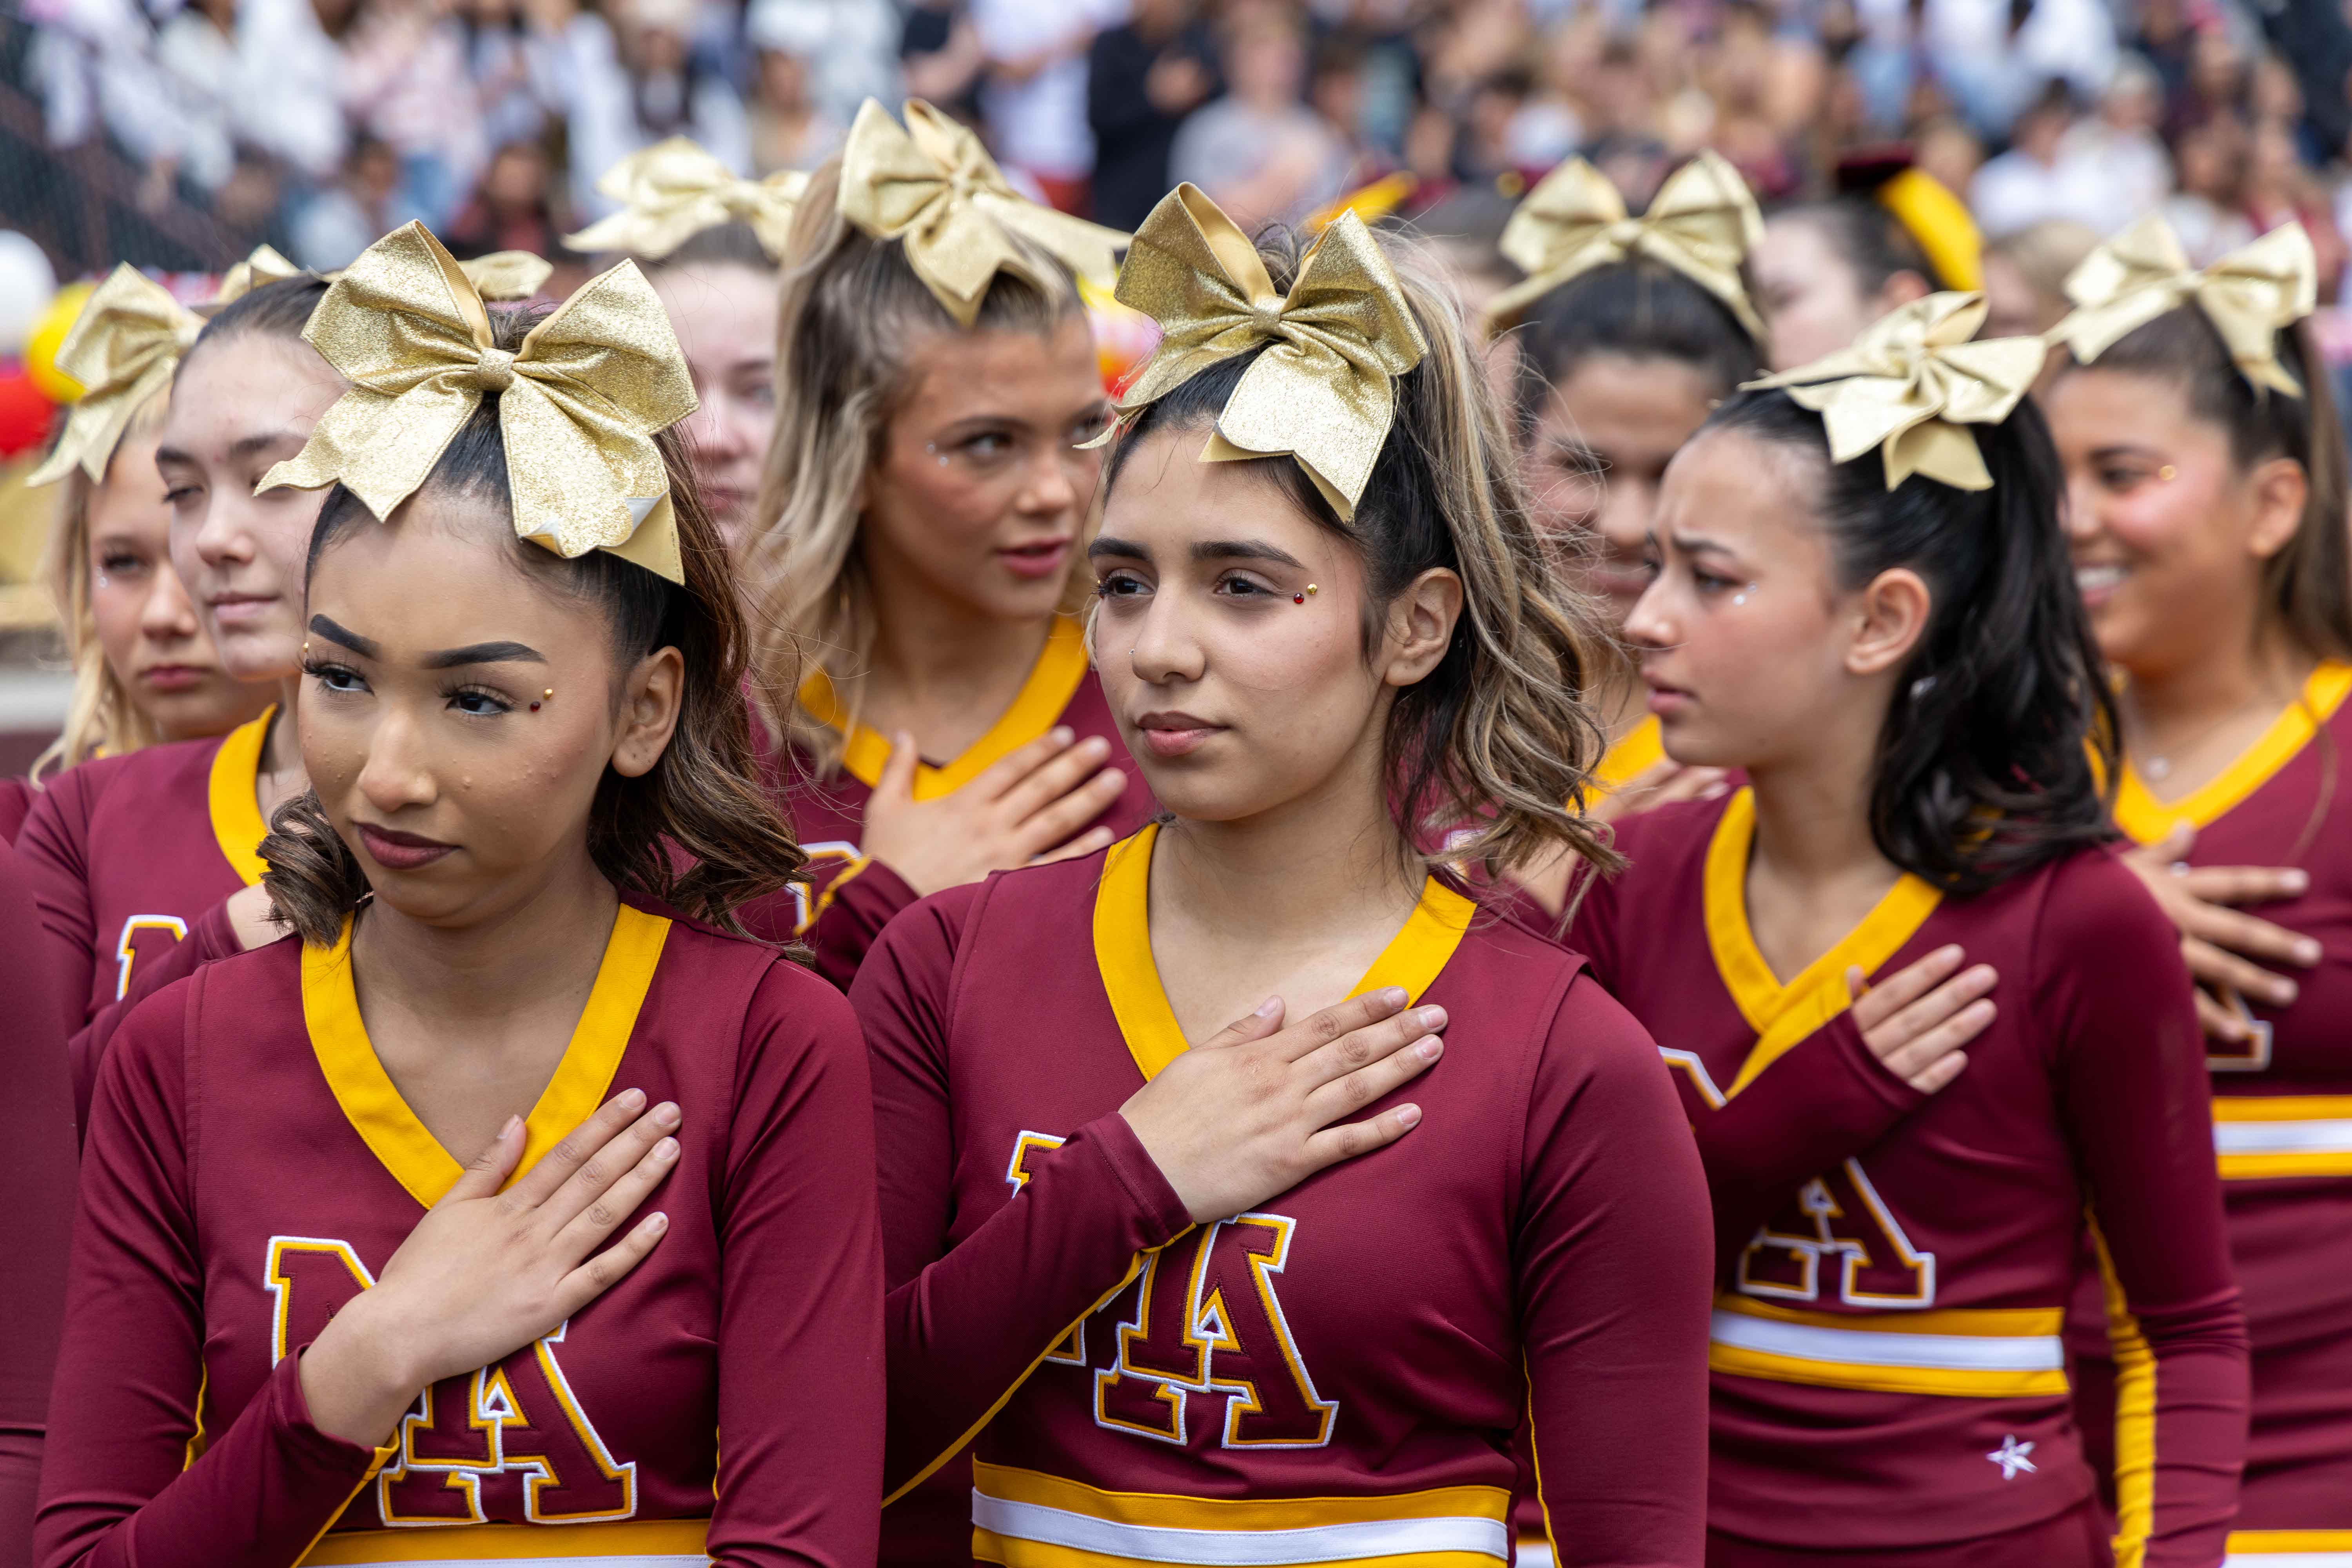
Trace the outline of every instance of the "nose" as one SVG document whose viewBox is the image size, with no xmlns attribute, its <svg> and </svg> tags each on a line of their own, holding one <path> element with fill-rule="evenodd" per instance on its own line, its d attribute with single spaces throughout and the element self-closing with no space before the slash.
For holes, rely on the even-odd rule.
<svg viewBox="0 0 2352 1568">
<path fill-rule="evenodd" d="M 1132 628 L 1134 639 L 1129 651 L 1129 665 L 1136 678 L 1150 685 L 1163 686 L 1197 680 L 1203 672 L 1205 662 L 1199 639 L 1191 634 L 1174 595 L 1157 596 Z"/>
<path fill-rule="evenodd" d="M 385 702 L 368 736 L 366 758 L 357 780 L 360 793 L 372 807 L 388 816 L 407 808 L 431 805 L 438 795 L 421 724 L 397 702 Z"/>
<path fill-rule="evenodd" d="M 1059 516 L 1076 510 L 1083 494 L 1090 493 L 1098 458 L 1095 453 L 1056 447 L 1048 448 L 1028 468 L 1028 479 L 1017 501 L 1021 510 L 1031 515 Z"/>
<path fill-rule="evenodd" d="M 1594 527 L 1612 552 L 1623 556 L 1639 555 L 1650 533 L 1655 500 L 1655 488 L 1645 480 L 1628 476 L 1610 475 L 1603 481 L 1602 500 L 1595 518 Z"/>
<path fill-rule="evenodd" d="M 194 526 L 192 542 L 197 559 L 205 565 L 216 569 L 250 563 L 257 555 L 257 545 L 247 523 L 242 500 L 234 483 L 207 489 L 204 509 Z M 176 517 L 172 529 L 176 548 L 181 533 L 181 524 Z"/>
<path fill-rule="evenodd" d="M 1662 575 L 1652 581 L 1628 614 L 1622 628 L 1624 639 L 1636 649 L 1660 649 L 1672 646 L 1678 638 L 1678 631 L 1670 616 L 1664 594 L 1666 579 Z"/>
<path fill-rule="evenodd" d="M 2087 474 L 2076 473 L 2068 476 L 2061 508 L 2061 525 L 2069 542 L 2077 544 L 2089 541 L 2100 531 L 2098 488 Z"/>
<path fill-rule="evenodd" d="M 192 604 L 175 570 L 167 561 L 157 563 L 150 592 L 142 605 L 140 624 L 142 636 L 161 644 L 194 638 L 200 628 Z"/>
<path fill-rule="evenodd" d="M 705 396 L 693 415 L 685 423 L 685 431 L 695 450 L 719 465 L 734 462 L 749 453 L 752 447 L 730 402 L 722 392 L 711 391 Z"/>
</svg>

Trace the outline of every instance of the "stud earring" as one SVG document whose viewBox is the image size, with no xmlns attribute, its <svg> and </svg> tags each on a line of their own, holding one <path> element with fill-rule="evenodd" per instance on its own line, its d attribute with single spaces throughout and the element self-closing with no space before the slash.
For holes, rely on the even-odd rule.
<svg viewBox="0 0 2352 1568">
<path fill-rule="evenodd" d="M 542 701 L 533 701 L 529 704 L 529 710 L 533 712 L 539 711 L 542 706 Z M 541 700 L 551 699 L 553 692 L 551 688 L 543 689 Z"/>
<path fill-rule="evenodd" d="M 1303 605 L 1306 601 L 1306 596 L 1303 593 L 1299 593 L 1293 595 L 1295 605 Z"/>
<path fill-rule="evenodd" d="M 1310 596 L 1315 595 L 1318 591 L 1318 585 L 1310 583 L 1306 589 L 1306 593 Z"/>
<path fill-rule="evenodd" d="M 2178 478 L 2178 470 L 2175 466 L 2168 464 L 2160 467 L 2158 471 L 2158 476 L 2160 481 L 2170 483 Z"/>
</svg>

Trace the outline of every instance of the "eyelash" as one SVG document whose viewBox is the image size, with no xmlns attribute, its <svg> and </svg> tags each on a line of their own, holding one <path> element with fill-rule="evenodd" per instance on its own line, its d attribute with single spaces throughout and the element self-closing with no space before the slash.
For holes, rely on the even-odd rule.
<svg viewBox="0 0 2352 1568">
<path fill-rule="evenodd" d="M 319 680 L 325 693 L 338 697 L 357 695 L 367 689 L 364 678 L 346 665 L 318 659 L 306 660 L 302 667 L 304 674 Z M 461 684 L 442 689 L 443 699 L 454 706 L 461 700 L 471 698 L 489 705 L 490 712 L 459 707 L 455 710 L 463 717 L 487 718 L 511 712 L 516 703 L 499 691 L 477 684 Z M 338 686 L 331 683 L 333 677 L 348 677 L 356 686 Z"/>
</svg>

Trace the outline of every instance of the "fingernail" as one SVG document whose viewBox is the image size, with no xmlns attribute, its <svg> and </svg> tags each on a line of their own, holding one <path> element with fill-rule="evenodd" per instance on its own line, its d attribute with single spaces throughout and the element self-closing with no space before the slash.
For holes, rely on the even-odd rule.
<svg viewBox="0 0 2352 1568">
<path fill-rule="evenodd" d="M 1057 744 L 1067 746 L 1073 739 L 1074 732 L 1068 726 L 1056 726 L 1050 732 L 1051 737 Z"/>
<path fill-rule="evenodd" d="M 679 1151 L 680 1146 L 675 1138 L 665 1137 L 656 1144 L 652 1152 L 656 1159 L 665 1162 L 676 1157 Z"/>
<path fill-rule="evenodd" d="M 665 1102 L 656 1110 L 655 1118 L 658 1123 L 665 1125 L 676 1125 L 680 1119 L 680 1109 L 675 1102 Z"/>
<path fill-rule="evenodd" d="M 1390 1005 L 1401 1006 L 1409 1000 L 1408 993 L 1402 987 L 1391 986 L 1383 989 L 1380 995 L 1380 1000 Z"/>
<path fill-rule="evenodd" d="M 1442 1052 L 1443 1047 L 1441 1041 L 1433 1037 L 1423 1040 L 1416 1047 L 1417 1053 L 1423 1059 L 1434 1060 Z"/>
<path fill-rule="evenodd" d="M 1424 1028 L 1433 1030 L 1444 1026 L 1448 1016 L 1443 1007 L 1432 1005 L 1422 1008 L 1415 1014 L 1415 1022 Z"/>
<path fill-rule="evenodd" d="M 646 1100 L 643 1090 L 633 1088 L 624 1091 L 620 1098 L 624 1109 L 634 1110 L 642 1107 Z"/>
<path fill-rule="evenodd" d="M 2305 871 L 2290 869 L 2282 877 L 2282 887 L 2288 892 L 2301 894 L 2308 889 L 2308 876 Z"/>
<path fill-rule="evenodd" d="M 667 1230 L 669 1223 L 666 1213 L 656 1212 L 646 1222 L 647 1228 L 652 1234 L 660 1235 Z"/>
<path fill-rule="evenodd" d="M 502 1127 L 499 1136 L 501 1141 L 511 1137 L 524 1125 L 520 1116 L 510 1115 Z"/>
<path fill-rule="evenodd" d="M 1282 1007 L 1281 999 L 1277 996 L 1270 996 L 1255 1009 L 1255 1016 L 1262 1017 L 1271 1017 L 1279 1013 Z"/>
<path fill-rule="evenodd" d="M 1407 1128 L 1416 1125 L 1423 1116 L 1419 1106 L 1410 1104 L 1397 1109 L 1396 1115 L 1400 1124 Z"/>
<path fill-rule="evenodd" d="M 2284 1006 L 2293 1004 L 2298 995 L 2298 989 L 2293 982 L 2281 980 L 2270 986 L 2270 994 L 2274 1005 Z"/>
<path fill-rule="evenodd" d="M 1098 736 L 1087 738 L 1079 744 L 1079 750 L 1086 755 L 1097 755 L 1107 753 L 1108 750 L 1108 742 Z"/>
<path fill-rule="evenodd" d="M 2321 946 L 2316 941 L 2306 939 L 2296 942 L 2294 949 L 2294 955 L 2296 961 L 2306 965 L 2318 963 L 2321 956 Z"/>
</svg>

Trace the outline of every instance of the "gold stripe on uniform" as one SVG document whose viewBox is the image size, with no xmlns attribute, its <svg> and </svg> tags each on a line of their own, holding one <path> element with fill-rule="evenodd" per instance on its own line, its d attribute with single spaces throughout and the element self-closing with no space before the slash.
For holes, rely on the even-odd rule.
<svg viewBox="0 0 2352 1568">
<path fill-rule="evenodd" d="M 420 1529 L 376 1530 L 329 1532 L 301 1560 L 301 1568 L 343 1568 L 347 1565 L 445 1564 L 484 1562 L 594 1564 L 598 1568 L 702 1568 L 707 1562 L 708 1519 L 542 1525 L 487 1524 Z"/>
<path fill-rule="evenodd" d="M 1711 1325 L 1709 1368 L 1718 1373 L 1863 1391 L 1986 1398 L 2063 1395 L 2068 1390 L 2061 1333 L 2063 1309 L 1968 1310 L 1836 1314 L 1790 1308 L 1727 1294 L 1718 1297 Z"/>
<path fill-rule="evenodd" d="M 2216 1096 L 2212 1102 L 2219 1174 L 2225 1180 L 2352 1175 L 2352 1096 Z"/>
</svg>

